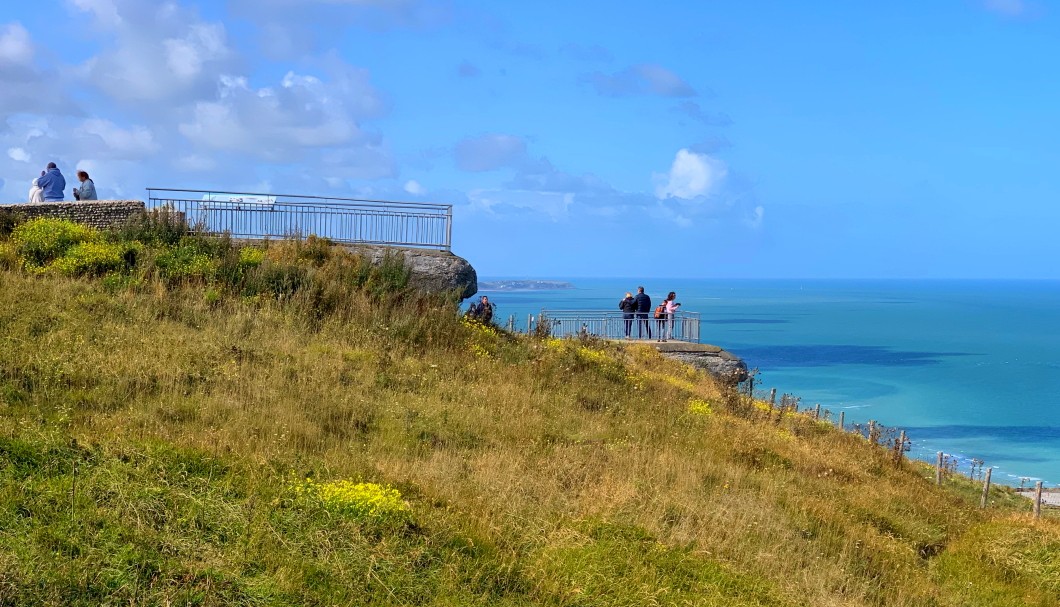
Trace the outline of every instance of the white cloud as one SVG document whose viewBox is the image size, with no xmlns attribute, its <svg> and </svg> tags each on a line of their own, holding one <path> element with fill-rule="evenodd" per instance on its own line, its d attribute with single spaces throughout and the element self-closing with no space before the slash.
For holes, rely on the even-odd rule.
<svg viewBox="0 0 1060 607">
<path fill-rule="evenodd" d="M 0 118 L 6 114 L 31 113 L 37 115 L 53 113 L 70 114 L 77 112 L 77 107 L 71 99 L 69 86 L 56 87 L 55 83 L 60 80 L 55 69 L 46 64 L 38 64 L 35 44 L 29 32 L 19 23 L 0 24 Z"/>
<path fill-rule="evenodd" d="M 189 154 L 177 158 L 174 162 L 174 166 L 179 170 L 189 172 L 207 172 L 213 170 L 217 167 L 216 161 L 211 157 L 195 154 Z"/>
<path fill-rule="evenodd" d="M 746 222 L 749 227 L 753 229 L 757 229 L 761 227 L 764 221 L 764 215 L 765 211 L 763 206 L 759 205 L 753 209 L 750 217 L 748 218 Z"/>
<path fill-rule="evenodd" d="M 471 204 L 471 208 L 492 214 L 511 214 L 515 212 L 527 214 L 543 215 L 555 221 L 565 218 L 575 201 L 575 195 L 571 193 L 543 192 L 524 190 L 492 190 L 480 189 L 470 191 L 467 196 Z"/>
<path fill-rule="evenodd" d="M 656 190 L 656 196 L 661 199 L 669 198 L 692 199 L 707 195 L 726 177 L 727 169 L 723 163 L 705 154 L 696 153 L 686 149 L 681 149 L 677 153 L 668 173 L 663 175 L 656 174 L 657 185 Z"/>
<path fill-rule="evenodd" d="M 262 4 L 271 4 L 279 6 L 302 6 L 306 4 L 315 4 L 361 7 L 374 7 L 390 9 L 414 4 L 414 0 L 263 0 Z"/>
<path fill-rule="evenodd" d="M 19 23 L 10 23 L 0 27 L 0 65 L 4 64 L 18 66 L 25 66 L 31 64 L 34 54 L 34 48 L 28 31 Z"/>
<path fill-rule="evenodd" d="M 13 160 L 20 162 L 29 162 L 31 158 L 30 154 L 24 149 L 20 147 L 12 147 L 7 150 L 7 155 Z"/>
<path fill-rule="evenodd" d="M 20 199 L 45 162 L 56 161 L 67 176 L 79 165 L 89 168 L 103 194 L 133 193 L 170 172 L 192 176 L 205 186 L 247 190 L 259 179 L 271 179 L 281 188 L 348 196 L 359 180 L 394 178 L 398 168 L 383 136 L 363 123 L 385 114 L 389 105 L 371 83 L 368 72 L 345 63 L 337 54 L 300 58 L 299 68 L 271 81 L 252 81 L 249 74 L 269 73 L 279 65 L 263 61 L 219 24 L 198 15 L 188 0 L 64 0 L 70 12 L 52 14 L 54 27 L 79 27 L 76 47 L 98 53 L 91 58 L 60 45 L 43 52 L 36 29 L 0 24 L 0 194 Z M 389 194 L 401 192 L 403 181 L 389 183 Z M 40 92 L 56 82 L 67 83 L 45 96 Z"/>
<path fill-rule="evenodd" d="M 205 23 L 193 12 L 174 2 L 166 2 L 159 5 L 128 0 L 74 0 L 74 7 L 92 15 L 94 28 L 104 45 L 104 50 L 84 63 L 79 71 L 87 83 L 100 89 L 113 99 L 131 102 L 168 101 L 170 105 L 193 96 L 200 96 L 214 90 L 218 76 L 231 68 L 235 53 L 228 47 L 225 28 L 220 23 Z"/>
<path fill-rule="evenodd" d="M 636 64 L 611 74 L 598 72 L 586 75 L 581 79 L 592 85 L 600 95 L 614 97 L 622 97 L 638 95 L 656 95 L 666 97 L 693 97 L 698 94 L 693 87 L 671 70 L 656 64 Z"/>
<path fill-rule="evenodd" d="M 376 91 L 370 84 L 365 70 L 344 66 L 326 82 L 316 77 L 288 72 L 278 87 L 252 88 L 245 77 L 222 77 L 220 93 L 215 101 L 203 101 L 195 104 L 191 119 L 180 124 L 179 131 L 193 143 L 211 148 L 240 151 L 275 159 L 295 156 L 305 149 L 372 143 L 359 126 L 359 120 L 382 114 L 384 105 Z"/>
<path fill-rule="evenodd" d="M 124 22 L 118 12 L 118 8 L 113 0 L 69 0 L 73 7 L 82 12 L 90 13 L 100 26 L 111 29 L 119 26 Z"/>
<path fill-rule="evenodd" d="M 166 61 L 167 65 L 177 77 L 189 81 L 197 77 L 203 70 L 205 64 L 210 61 L 222 58 L 227 52 L 225 41 L 226 35 L 223 27 L 216 24 L 194 24 L 184 38 L 176 39 L 168 39 L 163 42 L 166 52 Z"/>
<path fill-rule="evenodd" d="M 426 194 L 427 190 L 420 183 L 415 180 L 408 180 L 405 184 L 403 189 L 408 193 L 417 196 Z"/>
<path fill-rule="evenodd" d="M 134 126 L 128 129 L 122 128 L 107 120 L 92 118 L 84 121 L 79 128 L 79 134 L 98 137 L 106 146 L 111 154 L 120 157 L 140 157 L 156 152 L 159 148 L 150 130 L 141 126 Z"/>
</svg>

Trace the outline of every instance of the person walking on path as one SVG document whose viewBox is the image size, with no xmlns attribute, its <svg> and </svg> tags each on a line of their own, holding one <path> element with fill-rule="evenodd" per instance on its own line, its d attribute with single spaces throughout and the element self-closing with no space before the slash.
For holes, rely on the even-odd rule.
<svg viewBox="0 0 1060 607">
<path fill-rule="evenodd" d="M 623 313 L 625 339 L 631 339 L 631 330 L 633 322 L 637 309 L 636 301 L 631 293 L 627 292 L 624 298 L 619 303 L 619 308 Z"/>
<path fill-rule="evenodd" d="M 673 338 L 673 333 L 675 321 L 675 315 L 681 304 L 676 302 L 676 293 L 671 291 L 664 302 L 665 322 L 665 335 L 662 341 L 666 341 Z"/>
<path fill-rule="evenodd" d="M 46 202 L 56 202 L 64 200 L 64 193 L 66 181 L 54 162 L 48 162 L 46 173 L 38 179 L 38 184 L 43 191 L 43 200 Z"/>
<path fill-rule="evenodd" d="M 88 173 L 80 169 L 76 174 L 82 185 L 78 188 L 74 188 L 73 191 L 74 198 L 79 201 L 92 201 L 97 200 L 97 196 L 94 183 L 90 178 Z"/>
<path fill-rule="evenodd" d="M 634 298 L 636 305 L 636 315 L 638 330 L 638 339 L 644 338 L 643 332 L 647 332 L 647 339 L 651 339 L 652 335 L 650 323 L 648 315 L 651 310 L 651 298 L 644 291 L 644 286 L 639 286 L 637 290 L 637 294 Z"/>
</svg>

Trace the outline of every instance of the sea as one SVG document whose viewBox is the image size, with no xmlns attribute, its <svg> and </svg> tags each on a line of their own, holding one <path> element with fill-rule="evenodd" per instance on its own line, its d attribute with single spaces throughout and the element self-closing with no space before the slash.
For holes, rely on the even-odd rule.
<svg viewBox="0 0 1060 607">
<path fill-rule="evenodd" d="M 683 310 L 702 314 L 701 341 L 723 347 L 744 359 L 749 368 L 758 368 L 758 387 L 798 396 L 803 407 L 818 404 L 836 415 L 842 410 L 848 424 L 875 422 L 906 430 L 912 442 L 910 455 L 933 462 L 939 450 L 958 461 L 958 471 L 969 473 L 975 459 L 993 468 L 993 481 L 1016 486 L 1042 480 L 1047 488 L 1060 483 L 1060 281 L 861 280 L 655 280 L 600 278 L 549 278 L 572 283 L 569 289 L 481 290 L 495 305 L 495 320 L 501 325 L 513 314 L 519 328 L 525 328 L 528 315 L 551 309 L 614 311 L 624 294 L 642 285 L 654 301 L 674 290 Z M 508 280 L 512 277 L 484 278 L 480 281 Z"/>
</svg>

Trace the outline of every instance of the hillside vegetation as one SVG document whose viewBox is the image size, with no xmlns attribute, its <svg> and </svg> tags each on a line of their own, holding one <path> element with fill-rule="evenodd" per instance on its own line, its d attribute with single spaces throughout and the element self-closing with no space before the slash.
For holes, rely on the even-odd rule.
<svg viewBox="0 0 1060 607">
<path fill-rule="evenodd" d="M 0 224 L 0 605 L 532 605 L 593 606 L 692 605 L 939 606 L 1056 605 L 1060 596 L 1060 520 L 1032 520 L 1027 502 L 998 487 L 987 510 L 978 510 L 978 489 L 955 481 L 937 489 L 921 464 L 895 462 L 891 453 L 803 416 L 780 415 L 725 390 L 703 373 L 663 358 L 650 348 L 516 335 L 460 320 L 454 299 L 410 293 L 398 261 L 374 266 L 322 241 L 280 242 L 241 248 L 226 240 L 184 236 L 162 217 L 105 235 L 61 223 Z"/>
</svg>

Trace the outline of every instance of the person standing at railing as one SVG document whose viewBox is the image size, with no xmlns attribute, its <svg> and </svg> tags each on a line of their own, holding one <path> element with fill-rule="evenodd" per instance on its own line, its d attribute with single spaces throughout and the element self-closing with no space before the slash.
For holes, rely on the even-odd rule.
<svg viewBox="0 0 1060 607">
<path fill-rule="evenodd" d="M 636 316 L 638 328 L 638 339 L 644 338 L 643 332 L 647 331 L 647 338 L 651 340 L 652 336 L 650 323 L 648 316 L 651 309 L 651 298 L 644 291 L 644 286 L 639 286 L 637 290 L 637 294 L 634 298 L 636 305 Z"/>
<path fill-rule="evenodd" d="M 653 316 L 656 326 L 656 341 L 659 342 L 665 341 L 666 319 L 666 301 L 662 300 L 657 306 L 654 311 Z"/>
<path fill-rule="evenodd" d="M 637 309 L 636 301 L 631 293 L 627 292 L 624 298 L 619 303 L 618 307 L 623 313 L 625 339 L 631 339 L 631 330 L 633 322 Z"/>
<path fill-rule="evenodd" d="M 681 304 L 676 302 L 676 293 L 671 291 L 664 302 L 665 324 L 665 332 L 662 341 L 667 341 L 673 338 L 673 333 L 676 313 Z M 663 331 L 660 328 L 660 333 Z"/>
</svg>

